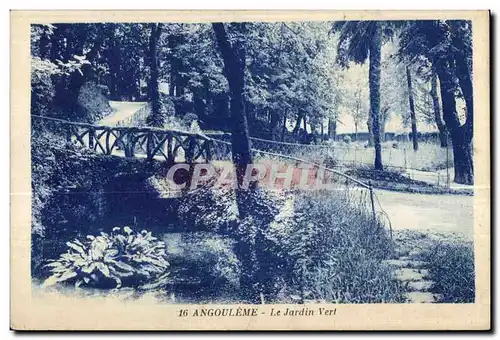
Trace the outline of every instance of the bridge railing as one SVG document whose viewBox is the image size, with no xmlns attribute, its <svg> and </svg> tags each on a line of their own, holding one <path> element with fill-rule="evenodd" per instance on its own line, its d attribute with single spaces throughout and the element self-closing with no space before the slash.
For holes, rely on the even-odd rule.
<svg viewBox="0 0 500 340">
<path fill-rule="evenodd" d="M 392 227 L 390 219 L 388 215 L 382 207 L 370 181 L 366 183 L 329 166 L 323 163 L 316 162 L 312 159 L 297 157 L 295 154 L 289 155 L 264 149 L 259 149 L 260 144 L 255 142 L 252 137 L 252 146 L 251 151 L 254 163 L 263 164 L 266 168 L 266 175 L 259 181 L 259 185 L 265 187 L 273 189 L 281 189 L 274 182 L 276 177 L 271 174 L 274 172 L 285 173 L 288 171 L 293 171 L 291 189 L 302 187 L 295 184 L 300 183 L 303 166 L 308 165 L 312 167 L 309 172 L 312 176 L 308 181 L 309 189 L 319 189 L 318 180 L 323 184 L 328 184 L 322 187 L 328 188 L 325 190 L 334 190 L 337 197 L 353 204 L 357 207 L 356 211 L 365 213 L 372 217 L 376 223 L 388 229 L 392 239 Z M 231 161 L 231 149 L 230 134 L 218 134 L 208 134 L 213 141 L 214 147 L 214 159 Z"/>
<path fill-rule="evenodd" d="M 33 118 L 47 120 L 61 124 L 66 135 L 67 141 L 106 155 L 113 155 L 162 160 L 170 163 L 181 162 L 191 163 L 196 162 L 210 162 L 212 158 L 212 140 L 204 135 L 171 129 L 167 130 L 151 127 L 138 127 L 104 126 L 68 121 L 56 118 L 32 115 Z"/>
<path fill-rule="evenodd" d="M 102 154 L 153 159 L 167 162 L 171 164 L 184 162 L 189 163 L 199 162 L 226 161 L 231 162 L 231 142 L 219 138 L 231 135 L 222 136 L 208 135 L 171 129 L 167 130 L 153 127 L 133 127 L 103 126 L 84 123 L 71 122 L 64 120 L 42 116 L 32 115 L 33 118 L 47 120 L 60 124 L 65 132 L 67 141 L 90 149 Z M 313 166 L 316 176 L 320 170 L 331 175 L 330 181 L 335 185 L 329 188 L 336 190 L 349 201 L 354 201 L 361 210 L 373 215 L 373 219 L 389 226 L 392 236 L 392 230 L 388 216 L 382 208 L 370 183 L 365 183 L 342 172 L 311 160 L 306 159 L 271 151 L 252 148 L 251 151 L 255 162 L 268 165 L 270 171 L 277 165 L 289 165 L 293 163 L 299 166 L 306 163 Z"/>
</svg>

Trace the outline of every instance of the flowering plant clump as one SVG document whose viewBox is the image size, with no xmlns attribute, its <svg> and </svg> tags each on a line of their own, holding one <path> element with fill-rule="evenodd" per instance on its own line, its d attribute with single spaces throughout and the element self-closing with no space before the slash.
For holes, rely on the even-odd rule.
<svg viewBox="0 0 500 340">
<path fill-rule="evenodd" d="M 52 275 L 44 281 L 44 286 L 49 286 L 61 282 L 74 283 L 76 287 L 85 286 L 100 288 L 119 288 L 123 286 L 131 286 L 146 289 L 159 287 L 168 281 L 168 274 L 169 263 L 165 257 L 165 243 L 152 236 L 151 232 L 144 230 L 135 233 L 130 227 L 119 228 L 115 227 L 110 234 L 101 232 L 99 236 L 88 235 L 85 241 L 81 241 L 76 239 L 67 243 L 68 248 L 66 253 L 61 254 L 58 260 L 50 260 L 46 267 L 50 268 Z"/>
</svg>

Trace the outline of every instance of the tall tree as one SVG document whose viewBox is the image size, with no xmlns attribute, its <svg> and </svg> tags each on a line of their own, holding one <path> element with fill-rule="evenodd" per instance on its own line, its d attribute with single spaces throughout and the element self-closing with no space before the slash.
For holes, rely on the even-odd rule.
<svg viewBox="0 0 500 340">
<path fill-rule="evenodd" d="M 240 189 L 243 184 L 246 168 L 252 161 L 248 131 L 247 119 L 244 109 L 244 100 L 243 95 L 244 87 L 245 51 L 242 42 L 237 40 L 232 45 L 223 23 L 213 23 L 212 25 L 224 64 L 224 73 L 228 81 L 230 92 L 230 108 L 232 124 L 231 134 L 232 144 L 232 157 L 236 172 L 237 185 L 236 198 L 239 214 L 242 221 L 251 218 L 252 211 L 255 207 L 254 197 L 251 192 L 244 191 Z M 253 302 L 258 300 L 255 285 L 261 275 L 257 273 L 259 265 L 255 259 L 260 257 L 256 255 L 257 249 L 263 242 L 256 243 L 255 237 L 261 237 L 260 233 L 253 237 L 251 230 L 246 230 L 237 239 L 236 253 L 242 264 L 242 272 L 240 280 L 241 289 L 244 296 Z M 244 24 L 235 24 L 241 33 L 245 28 Z M 252 190 L 258 187 L 255 181 Z"/>
<path fill-rule="evenodd" d="M 230 92 L 230 109 L 232 125 L 231 133 L 232 143 L 232 156 L 236 171 L 238 186 L 242 185 L 245 172 L 248 164 L 251 164 L 252 160 L 250 149 L 250 143 L 247 119 L 244 108 L 243 92 L 244 90 L 245 52 L 244 47 L 241 42 L 236 42 L 231 45 L 223 23 L 212 23 L 213 28 L 224 64 L 224 73 L 228 81 Z M 238 24 L 242 30 L 245 24 Z M 244 213 L 245 209 L 241 207 L 240 213 Z"/>
<path fill-rule="evenodd" d="M 417 127 L 417 123 L 415 111 L 414 98 L 413 90 L 411 73 L 409 65 L 406 65 L 406 69 L 408 89 L 409 109 L 410 110 L 411 124 L 412 135 L 413 149 L 414 151 L 418 151 L 418 142 Z"/>
<path fill-rule="evenodd" d="M 369 79 L 370 101 L 370 119 L 375 151 L 375 159 L 374 166 L 376 170 L 383 170 L 381 149 L 380 130 L 380 87 L 381 65 L 381 49 L 384 36 L 382 30 L 384 27 L 384 32 L 389 32 L 381 21 L 349 21 L 345 22 L 338 22 L 333 25 L 333 31 L 340 32 L 338 44 L 338 52 L 337 59 L 343 67 L 348 67 L 350 60 L 362 65 L 368 58 L 369 62 Z"/>
<path fill-rule="evenodd" d="M 375 151 L 375 169 L 379 170 L 383 170 L 382 160 L 380 134 L 380 84 L 381 62 L 381 56 L 382 36 L 380 23 L 374 21 L 373 26 L 372 40 L 370 40 L 369 47 L 369 59 L 370 65 L 369 76 L 370 98 L 370 113 L 373 132 L 373 136 Z"/>
<path fill-rule="evenodd" d="M 443 111 L 443 119 L 452 141 L 454 160 L 455 183 L 474 184 L 472 144 L 473 132 L 472 73 L 472 44 L 471 25 L 470 21 L 454 21 L 434 20 L 432 21 L 415 21 L 408 24 L 402 35 L 401 52 L 413 58 L 424 57 L 431 63 L 438 77 Z M 465 123 L 460 121 L 457 108 L 457 99 L 460 92 L 464 96 L 466 107 Z"/>
<path fill-rule="evenodd" d="M 151 34 L 150 32 L 149 46 L 150 74 L 149 94 L 149 98 L 151 102 L 152 112 L 149 123 L 153 126 L 161 127 L 164 123 L 164 117 L 162 117 L 158 85 L 158 75 L 157 52 L 157 47 L 159 36 L 160 38 L 161 30 L 160 24 L 155 23 L 151 23 L 150 26 Z"/>
</svg>

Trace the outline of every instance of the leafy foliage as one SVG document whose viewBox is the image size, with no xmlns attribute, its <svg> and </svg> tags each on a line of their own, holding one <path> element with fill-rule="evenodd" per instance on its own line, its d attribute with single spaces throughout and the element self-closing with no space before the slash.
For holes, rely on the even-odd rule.
<svg viewBox="0 0 500 340">
<path fill-rule="evenodd" d="M 35 114 L 47 114 L 52 105 L 52 103 L 56 94 L 56 82 L 68 77 L 75 72 L 82 72 L 81 68 L 90 62 L 75 55 L 75 60 L 70 60 L 65 63 L 57 59 L 55 62 L 35 56 L 33 56 L 31 62 L 31 96 L 32 100 L 31 111 Z"/>
<path fill-rule="evenodd" d="M 165 245 L 163 241 L 159 241 L 144 229 L 139 233 L 135 232 L 129 227 L 120 228 L 115 227 L 110 234 L 102 232 L 97 236 L 88 235 L 86 240 L 75 240 L 67 242 L 67 252 L 60 255 L 59 259 L 50 261 L 46 266 L 50 268 L 52 275 L 44 281 L 44 286 L 50 286 L 59 282 L 74 282 L 76 287 L 84 286 L 99 287 L 109 287 L 113 280 L 116 289 L 128 285 L 144 289 L 158 287 L 165 283 L 168 278 L 169 263 L 165 260 Z"/>
<path fill-rule="evenodd" d="M 98 85 L 92 81 L 86 82 L 80 87 L 77 100 L 78 106 L 78 110 L 76 116 L 89 122 L 94 122 L 113 112 L 113 111 L 106 96 L 107 88 Z"/>
<path fill-rule="evenodd" d="M 436 244 L 424 254 L 424 260 L 429 262 L 429 278 L 435 282 L 433 291 L 441 295 L 439 302 L 448 303 L 471 303 L 475 301 L 475 282 L 474 249 L 470 244 L 465 245 L 453 244 Z"/>
<path fill-rule="evenodd" d="M 275 251 L 281 263 L 278 267 L 276 277 L 284 277 L 285 281 L 281 288 L 290 301 L 298 301 L 309 300 L 341 303 L 358 302 L 401 302 L 403 290 L 392 277 L 390 271 L 381 264 L 380 260 L 389 257 L 393 249 L 393 245 L 382 225 L 375 223 L 366 211 L 359 209 L 356 198 L 345 194 L 319 191 L 298 193 L 292 197 L 275 219 L 266 235 L 276 246 Z M 358 208 L 353 209 L 354 203 Z"/>
</svg>

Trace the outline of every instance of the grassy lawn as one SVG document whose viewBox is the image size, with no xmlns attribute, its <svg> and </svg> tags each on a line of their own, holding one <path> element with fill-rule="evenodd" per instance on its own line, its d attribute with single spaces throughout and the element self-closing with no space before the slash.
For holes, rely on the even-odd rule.
<svg viewBox="0 0 500 340">
<path fill-rule="evenodd" d="M 398 251 L 400 256 L 405 256 L 413 260 L 424 261 L 428 274 L 425 279 L 433 281 L 434 283 L 430 291 L 438 296 L 437 303 L 473 303 L 475 300 L 475 281 L 474 248 L 472 242 L 465 241 L 460 237 L 454 234 L 448 233 L 428 233 L 406 230 L 402 230 L 395 233 L 395 239 L 398 245 Z"/>
<path fill-rule="evenodd" d="M 423 259 L 429 263 L 429 278 L 435 282 L 434 289 L 435 293 L 440 294 L 441 298 L 438 302 L 449 303 L 473 303 L 475 299 L 475 287 L 474 250 L 471 245 L 453 244 L 440 244 L 438 243 L 423 254 Z"/>
<path fill-rule="evenodd" d="M 300 158 L 332 166 L 345 165 L 359 166 L 368 165 L 373 165 L 374 161 L 374 148 L 366 145 L 360 142 L 353 142 L 349 143 L 341 142 L 335 142 L 318 146 L 319 145 L 283 145 L 270 142 L 254 141 L 252 146 L 256 149 L 289 155 Z M 436 171 L 449 167 L 453 167 L 453 155 L 451 150 L 448 150 L 448 162 L 446 149 L 442 148 L 437 144 L 433 143 L 420 143 L 418 152 L 413 151 L 411 142 L 386 142 L 382 144 L 382 159 L 384 166 L 388 167 L 413 169 L 425 171 Z"/>
</svg>

